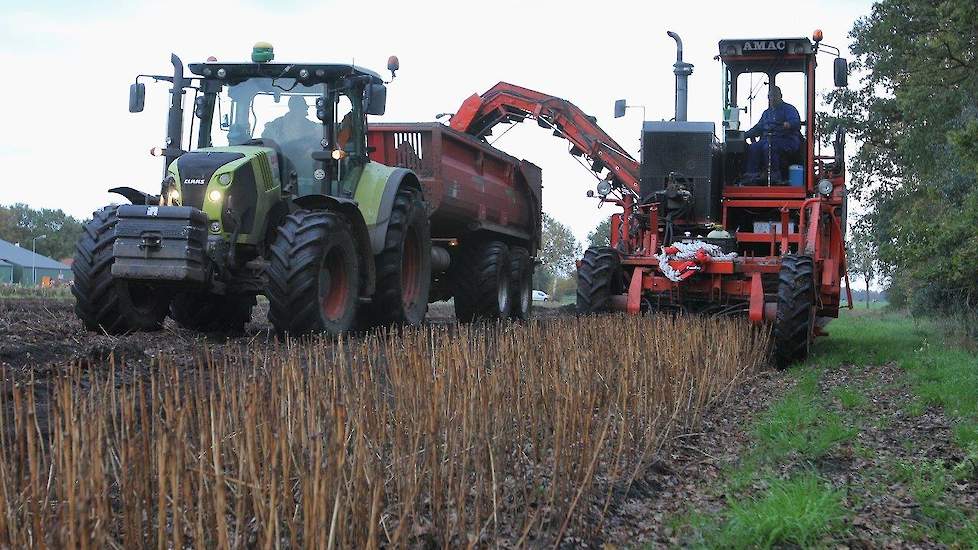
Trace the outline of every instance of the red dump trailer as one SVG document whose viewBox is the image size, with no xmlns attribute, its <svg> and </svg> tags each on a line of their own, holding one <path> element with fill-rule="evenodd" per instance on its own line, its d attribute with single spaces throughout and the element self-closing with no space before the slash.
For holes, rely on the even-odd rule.
<svg viewBox="0 0 978 550">
<path fill-rule="evenodd" d="M 512 157 L 474 137 L 438 123 L 371 123 L 368 128 L 367 141 L 370 160 L 411 170 L 419 179 L 429 208 L 432 243 L 432 273 L 431 302 L 454 298 L 457 318 L 464 321 L 480 318 L 527 318 L 530 312 L 533 268 L 540 244 L 542 216 L 542 177 L 540 168 L 530 162 Z"/>
</svg>

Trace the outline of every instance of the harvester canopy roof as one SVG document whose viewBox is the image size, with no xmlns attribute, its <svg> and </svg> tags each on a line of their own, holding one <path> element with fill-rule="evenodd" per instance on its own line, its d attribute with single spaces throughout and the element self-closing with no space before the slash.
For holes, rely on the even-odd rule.
<svg viewBox="0 0 978 550">
<path fill-rule="evenodd" d="M 205 78 L 217 78 L 219 69 L 224 69 L 226 75 L 221 79 L 233 84 L 251 78 L 284 78 L 295 79 L 304 85 L 325 83 L 342 78 L 360 76 L 369 78 L 372 84 L 382 84 L 383 80 L 379 74 L 371 70 L 351 64 L 319 63 L 238 63 L 208 62 L 206 63 L 193 63 L 189 65 L 191 72 Z M 305 79 L 300 74 L 303 70 L 307 71 Z"/>
<path fill-rule="evenodd" d="M 734 39 L 727 39 L 719 41 L 719 54 L 722 58 L 733 57 L 767 56 L 774 55 L 809 55 L 814 54 L 815 50 L 811 40 L 806 37 L 797 37 L 793 38 Z"/>
</svg>

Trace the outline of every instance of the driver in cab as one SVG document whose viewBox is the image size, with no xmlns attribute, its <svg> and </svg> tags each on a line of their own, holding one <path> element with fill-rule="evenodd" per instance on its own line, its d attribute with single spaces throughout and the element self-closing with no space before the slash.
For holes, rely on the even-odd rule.
<svg viewBox="0 0 978 550">
<path fill-rule="evenodd" d="M 746 183 L 754 183 L 764 180 L 760 172 L 770 158 L 770 167 L 771 181 L 780 182 L 786 181 L 781 173 L 781 159 L 783 154 L 797 151 L 801 148 L 800 117 L 795 107 L 783 101 L 780 87 L 771 86 L 768 94 L 769 108 L 765 110 L 757 124 L 745 133 L 747 138 L 761 138 L 748 146 L 745 179 Z"/>
<path fill-rule="evenodd" d="M 288 102 L 288 112 L 284 115 L 268 122 L 262 133 L 262 139 L 270 139 L 281 145 L 290 142 L 312 140 L 316 142 L 320 140 L 322 132 L 321 127 L 316 123 L 308 118 L 308 111 L 309 107 L 304 98 L 300 96 L 290 96 Z"/>
<path fill-rule="evenodd" d="M 282 116 L 268 122 L 262 132 L 262 139 L 269 140 L 278 145 L 283 156 L 293 164 L 301 188 L 312 184 L 314 171 L 314 161 L 309 154 L 317 148 L 322 136 L 322 127 L 308 118 L 308 112 L 309 106 L 303 96 L 290 96 L 288 102 L 288 112 Z"/>
</svg>

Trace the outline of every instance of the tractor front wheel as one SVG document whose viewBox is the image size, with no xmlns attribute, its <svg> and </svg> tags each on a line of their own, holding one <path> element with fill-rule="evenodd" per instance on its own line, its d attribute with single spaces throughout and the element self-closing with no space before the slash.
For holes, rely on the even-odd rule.
<svg viewBox="0 0 978 550">
<path fill-rule="evenodd" d="M 88 331 L 122 334 L 138 331 L 152 331 L 161 329 L 169 304 L 169 294 L 149 284 L 137 283 L 113 278 L 110 270 L 114 262 L 113 247 L 116 238 L 115 229 L 118 219 L 116 206 L 109 206 L 93 214 L 93 219 L 84 225 L 82 234 L 77 243 L 72 269 L 74 277 L 72 292 L 76 300 L 75 311 Z"/>
<path fill-rule="evenodd" d="M 593 314 L 611 311 L 611 297 L 621 293 L 623 289 L 623 274 L 621 266 L 619 253 L 614 249 L 609 247 L 594 247 L 586 251 L 578 269 L 578 286 L 576 298 L 576 308 L 578 314 Z"/>
<path fill-rule="evenodd" d="M 479 319 L 504 319 L 509 316 L 511 308 L 511 294 L 510 290 L 511 274 L 510 250 L 507 244 L 494 240 L 463 243 L 458 259 L 453 259 L 451 275 L 454 289 L 454 299 L 456 318 L 463 322 L 469 322 Z"/>
<path fill-rule="evenodd" d="M 270 249 L 266 293 L 269 300 L 268 319 L 278 333 L 294 336 L 324 332 L 336 335 L 350 329 L 354 324 L 359 296 L 360 265 L 353 234 L 348 221 L 342 215 L 333 212 L 300 210 L 286 217 Z"/>
<path fill-rule="evenodd" d="M 242 333 L 245 325 L 251 320 L 252 309 L 256 302 L 255 297 L 250 295 L 218 295 L 205 292 L 188 292 L 175 295 L 170 305 L 170 316 L 182 327 L 196 331 L 211 332 Z"/>
<path fill-rule="evenodd" d="M 808 356 L 814 337 L 815 313 L 814 262 L 810 257 L 790 254 L 783 257 L 779 274 L 777 309 L 773 328 L 772 343 L 774 360 L 777 368 L 784 368 L 796 361 L 804 360 Z"/>
</svg>

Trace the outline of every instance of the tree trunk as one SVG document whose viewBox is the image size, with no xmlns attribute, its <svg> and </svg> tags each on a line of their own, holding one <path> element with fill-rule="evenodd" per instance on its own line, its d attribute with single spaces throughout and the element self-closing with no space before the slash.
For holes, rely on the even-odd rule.
<svg viewBox="0 0 978 550">
<path fill-rule="evenodd" d="M 870 307 L 870 279 L 869 277 L 865 277 L 866 285 L 866 308 L 869 309 Z"/>
</svg>

